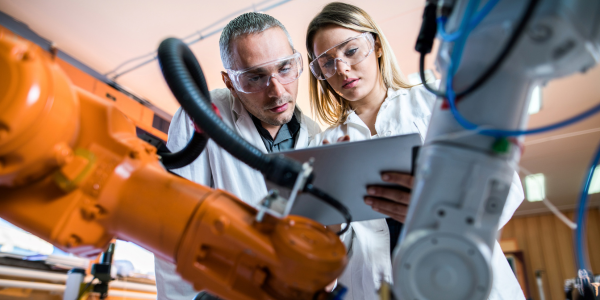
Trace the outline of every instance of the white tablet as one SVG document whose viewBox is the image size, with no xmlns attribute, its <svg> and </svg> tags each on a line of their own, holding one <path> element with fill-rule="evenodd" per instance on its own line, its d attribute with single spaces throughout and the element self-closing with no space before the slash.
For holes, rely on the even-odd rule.
<svg viewBox="0 0 600 300">
<path fill-rule="evenodd" d="M 385 171 L 394 171 L 411 173 L 413 164 L 413 153 L 417 147 L 422 145 L 420 134 L 404 135 L 353 142 L 345 142 L 316 147 L 268 154 L 273 155 L 282 154 L 303 163 L 314 157 L 314 185 L 345 205 L 349 209 L 353 221 L 362 221 L 387 217 L 373 210 L 364 203 L 367 185 L 390 185 L 381 180 L 381 173 Z M 344 218 L 338 211 L 313 196 L 302 192 L 295 201 L 290 214 L 304 216 L 326 225 L 344 223 Z M 288 198 L 291 191 L 267 182 L 267 189 L 277 189 L 282 197 Z"/>
</svg>

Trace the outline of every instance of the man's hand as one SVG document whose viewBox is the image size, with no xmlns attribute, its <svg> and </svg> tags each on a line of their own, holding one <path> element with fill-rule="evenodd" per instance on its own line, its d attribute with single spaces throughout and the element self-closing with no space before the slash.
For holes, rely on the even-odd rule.
<svg viewBox="0 0 600 300">
<path fill-rule="evenodd" d="M 363 197 L 366 204 L 371 206 L 373 210 L 384 214 L 402 223 L 405 221 L 411 196 L 410 192 L 398 188 L 379 186 L 368 186 L 367 191 L 369 196 Z M 396 172 L 386 172 L 382 174 L 382 180 L 386 182 L 396 184 L 400 187 L 411 189 L 413 184 L 413 176 L 407 174 Z"/>
</svg>

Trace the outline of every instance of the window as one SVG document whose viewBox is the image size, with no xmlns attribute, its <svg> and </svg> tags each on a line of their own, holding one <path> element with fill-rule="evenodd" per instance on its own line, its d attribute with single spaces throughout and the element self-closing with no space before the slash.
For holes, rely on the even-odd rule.
<svg viewBox="0 0 600 300">
<path fill-rule="evenodd" d="M 545 192 L 545 176 L 541 173 L 537 173 L 539 174 L 534 174 L 526 176 L 525 179 L 526 192 L 527 200 L 531 202 L 542 201 L 546 197 Z"/>
<path fill-rule="evenodd" d="M 592 176 L 591 183 L 590 181 L 590 186 L 588 192 L 588 194 L 591 194 L 600 193 L 600 167 L 598 166 L 597 165 Z"/>
<path fill-rule="evenodd" d="M 542 91 L 540 86 L 536 86 L 533 90 L 528 110 L 529 115 L 535 114 L 539 112 L 541 108 L 542 102 Z"/>
</svg>

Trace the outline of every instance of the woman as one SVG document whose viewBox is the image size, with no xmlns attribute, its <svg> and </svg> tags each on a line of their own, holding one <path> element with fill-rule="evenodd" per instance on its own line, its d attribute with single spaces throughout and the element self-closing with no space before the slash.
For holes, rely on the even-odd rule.
<svg viewBox="0 0 600 300">
<path fill-rule="evenodd" d="M 316 136 L 311 145 L 319 145 L 324 143 L 349 140 L 355 141 L 385 136 L 419 133 L 424 140 L 436 97 L 421 86 L 412 87 L 403 82 L 395 57 L 382 31 L 366 12 L 355 6 L 343 3 L 329 3 L 309 24 L 306 43 L 312 76 L 309 83 L 311 106 L 321 120 L 333 126 L 321 134 Z M 391 251 L 398 234 L 393 222 L 384 219 L 350 223 L 351 228 L 341 237 L 349 250 L 350 263 L 338 281 L 349 288 L 347 299 L 376 299 L 376 292 L 382 279 L 391 282 Z M 492 260 L 494 280 L 490 299 L 525 299 L 522 292 L 498 245 L 496 245 Z M 520 180 L 516 176 L 499 225 L 504 225 L 524 198 Z M 374 198 L 366 197 L 365 202 L 377 210 L 402 222 L 404 216 L 396 214 Z M 382 190 L 368 188 L 368 194 L 382 197 Z M 399 174 L 383 174 L 390 176 L 398 178 Z"/>
</svg>

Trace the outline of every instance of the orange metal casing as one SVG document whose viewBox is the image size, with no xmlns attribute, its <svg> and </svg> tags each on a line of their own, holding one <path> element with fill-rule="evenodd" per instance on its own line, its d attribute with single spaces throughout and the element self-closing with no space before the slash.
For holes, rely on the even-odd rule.
<svg viewBox="0 0 600 300">
<path fill-rule="evenodd" d="M 146 107 L 135 100 L 120 92 L 105 83 L 98 80 L 86 73 L 61 59 L 57 57 L 55 60 L 60 67 L 66 74 L 75 86 L 92 93 L 107 101 L 115 102 L 117 108 L 123 112 L 136 126 L 166 141 L 167 135 L 163 132 L 157 129 L 152 126 L 153 122 L 154 113 L 150 108 Z"/>
<path fill-rule="evenodd" d="M 255 221 L 256 210 L 225 191 L 212 190 L 166 172 L 157 159 L 155 148 L 136 137 L 134 124 L 121 113 L 114 104 L 73 85 L 50 54 L 0 27 L 0 216 L 62 249 L 83 256 L 95 256 L 105 248 L 113 237 L 129 240 L 153 252 L 161 258 L 176 263 L 178 272 L 198 289 L 204 289 L 226 299 L 308 299 L 340 275 L 346 263 L 345 248 L 337 236 L 316 222 L 300 217 L 292 216 L 282 219 L 267 216 L 260 224 Z"/>
</svg>

